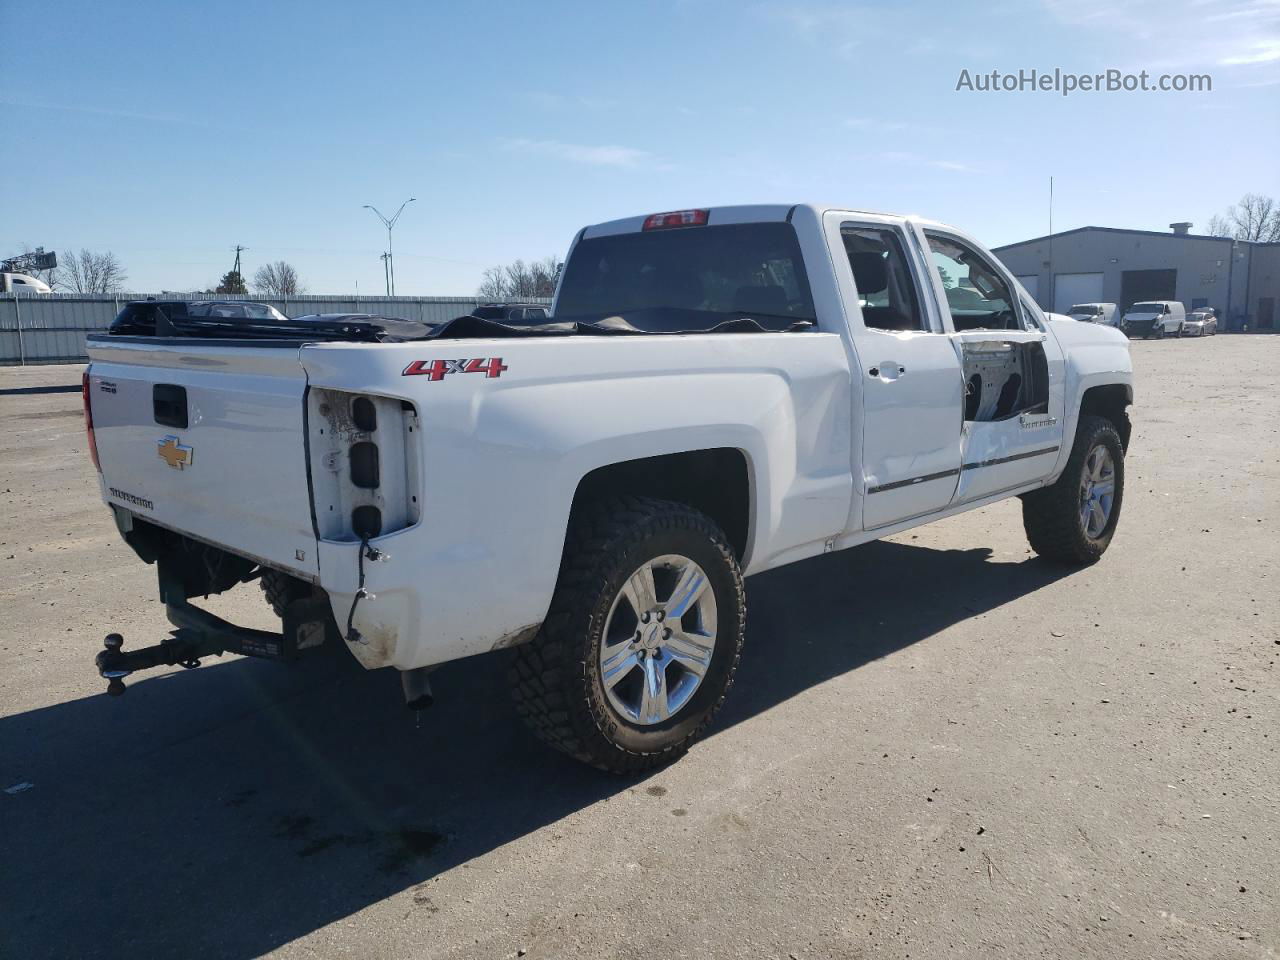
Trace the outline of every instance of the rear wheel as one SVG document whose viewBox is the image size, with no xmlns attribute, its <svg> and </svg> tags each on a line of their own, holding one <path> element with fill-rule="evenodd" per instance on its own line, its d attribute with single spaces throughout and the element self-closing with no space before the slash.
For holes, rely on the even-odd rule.
<svg viewBox="0 0 1280 960">
<path fill-rule="evenodd" d="M 632 773 L 667 763 L 679 758 L 706 728 L 731 685 L 741 651 L 745 613 L 744 589 L 736 558 L 723 532 L 706 516 L 682 504 L 630 496 L 587 506 L 574 518 L 549 614 L 534 640 L 518 649 L 509 679 L 517 709 L 535 734 L 552 746 L 584 762 L 612 772 Z"/>
<path fill-rule="evenodd" d="M 260 585 L 266 600 L 278 617 L 283 618 L 286 607 L 295 600 L 309 596 L 311 589 L 307 584 L 289 575 L 276 570 L 264 569 L 260 579 Z"/>
<path fill-rule="evenodd" d="M 1095 416 L 1081 416 L 1071 456 L 1061 477 L 1051 486 L 1022 497 L 1024 528 L 1031 546 L 1036 553 L 1047 558 L 1077 565 L 1096 563 L 1108 547 L 1117 525 L 1123 500 L 1124 474 L 1123 445 L 1115 426 L 1108 420 Z"/>
</svg>

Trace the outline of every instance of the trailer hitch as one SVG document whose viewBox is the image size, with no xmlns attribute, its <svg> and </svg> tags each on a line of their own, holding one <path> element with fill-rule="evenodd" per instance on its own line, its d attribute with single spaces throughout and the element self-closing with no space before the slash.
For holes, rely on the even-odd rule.
<svg viewBox="0 0 1280 960">
<path fill-rule="evenodd" d="M 183 600 L 170 599 L 166 605 L 167 617 L 176 628 L 169 637 L 157 644 L 126 652 L 122 635 L 115 633 L 107 635 L 103 642 L 104 649 L 95 656 L 95 664 L 101 676 L 108 680 L 107 694 L 118 697 L 125 692 L 124 678 L 135 672 L 156 667 L 180 665 L 188 669 L 199 666 L 201 657 L 218 656 L 226 652 L 272 660 L 293 659 L 303 651 L 321 645 L 337 632 L 327 601 L 321 597 L 295 600 L 286 607 L 282 633 L 276 633 L 237 626 Z"/>
</svg>

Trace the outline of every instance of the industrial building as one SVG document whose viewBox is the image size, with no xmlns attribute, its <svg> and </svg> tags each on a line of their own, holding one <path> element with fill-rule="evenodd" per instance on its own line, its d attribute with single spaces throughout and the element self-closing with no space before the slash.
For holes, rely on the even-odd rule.
<svg viewBox="0 0 1280 960">
<path fill-rule="evenodd" d="M 1224 330 L 1266 331 L 1280 328 L 1276 302 L 1280 297 L 1280 243 L 1262 243 L 1191 234 L 1191 222 L 1171 223 L 1171 233 L 1088 226 L 995 248 L 994 252 L 1045 309 L 1064 313 L 1073 303 L 1114 302 L 1123 310 L 1138 301 L 1174 300 L 1183 302 L 1188 310 L 1204 307 L 1216 307 Z"/>
</svg>

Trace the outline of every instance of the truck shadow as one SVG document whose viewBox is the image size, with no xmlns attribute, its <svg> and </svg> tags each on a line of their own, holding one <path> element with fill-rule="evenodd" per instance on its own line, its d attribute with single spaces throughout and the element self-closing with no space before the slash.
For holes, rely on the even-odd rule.
<svg viewBox="0 0 1280 960">
<path fill-rule="evenodd" d="M 508 702 L 499 659 L 484 657 L 447 666 L 436 674 L 438 702 L 417 727 L 402 706 L 397 677 L 388 671 L 365 673 L 341 650 L 289 668 L 242 659 L 134 683 L 123 703 L 97 695 L 0 719 L 0 788 L 28 781 L 32 787 L 0 797 L 0 900 L 7 918 L 0 926 L 0 956 L 257 956 L 393 897 L 396 919 L 417 911 L 425 925 L 436 910 L 430 879 L 638 784 L 594 772 L 539 746 L 523 731 Z M 1041 561 L 993 562 L 987 550 L 953 551 L 883 541 L 761 575 L 749 581 L 749 637 L 736 686 L 710 736 L 832 678 L 1046 586 L 1067 572 Z"/>
</svg>

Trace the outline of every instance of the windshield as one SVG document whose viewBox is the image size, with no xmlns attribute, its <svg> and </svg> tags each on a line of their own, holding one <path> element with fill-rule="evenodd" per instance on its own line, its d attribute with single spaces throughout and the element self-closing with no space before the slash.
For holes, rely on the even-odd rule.
<svg viewBox="0 0 1280 960">
<path fill-rule="evenodd" d="M 1164 311 L 1164 305 L 1160 303 L 1136 303 L 1127 311 L 1132 314 L 1162 314 Z"/>
<path fill-rule="evenodd" d="M 788 223 L 775 222 L 659 230 L 586 239 L 577 244 L 566 266 L 554 319 L 559 322 L 593 323 L 615 317 L 628 327 L 655 332 L 705 331 L 726 321 L 745 318 L 781 321 L 783 330 L 793 323 L 813 323 L 816 315 L 794 228 Z"/>
<path fill-rule="evenodd" d="M 1099 315 L 1103 312 L 1100 307 L 1093 305 L 1074 305 L 1068 310 L 1068 314 L 1077 315 L 1085 315 L 1094 316 Z"/>
</svg>

